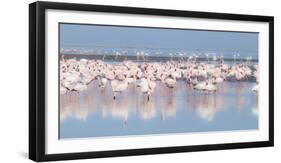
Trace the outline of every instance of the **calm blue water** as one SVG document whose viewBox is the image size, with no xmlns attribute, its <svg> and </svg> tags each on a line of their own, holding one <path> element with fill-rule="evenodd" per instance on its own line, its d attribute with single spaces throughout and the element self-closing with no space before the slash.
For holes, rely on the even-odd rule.
<svg viewBox="0 0 281 163">
<path fill-rule="evenodd" d="M 151 100 L 147 101 L 134 85 L 130 85 L 128 89 L 120 95 L 113 101 L 109 84 L 104 92 L 101 92 L 97 86 L 97 81 L 91 83 L 88 90 L 79 94 L 75 92 L 60 96 L 60 138 L 72 138 L 93 137 L 116 136 L 178 133 L 194 132 L 224 131 L 258 129 L 258 109 L 257 111 L 258 99 L 257 94 L 251 91 L 254 84 L 253 82 L 226 82 L 218 85 L 219 88 L 216 94 L 199 93 L 195 91 L 182 82 L 178 82 L 176 89 L 170 89 L 163 85 L 159 82 Z"/>
</svg>

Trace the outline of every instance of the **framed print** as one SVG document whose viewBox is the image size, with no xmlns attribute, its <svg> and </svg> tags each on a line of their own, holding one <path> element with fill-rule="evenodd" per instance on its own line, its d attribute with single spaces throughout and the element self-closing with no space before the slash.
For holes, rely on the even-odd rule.
<svg viewBox="0 0 281 163">
<path fill-rule="evenodd" d="M 35 161 L 45 161 L 138 155 L 243 148 L 273 146 L 274 129 L 273 114 L 274 83 L 273 78 L 273 28 L 273 17 L 265 16 L 229 14 L 128 7 L 46 2 L 36 2 L 29 5 L 29 134 L 29 158 Z"/>
</svg>

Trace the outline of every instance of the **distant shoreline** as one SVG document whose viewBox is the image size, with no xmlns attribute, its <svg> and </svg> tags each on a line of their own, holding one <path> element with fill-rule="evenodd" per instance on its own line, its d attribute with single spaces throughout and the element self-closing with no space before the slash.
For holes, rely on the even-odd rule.
<svg viewBox="0 0 281 163">
<path fill-rule="evenodd" d="M 80 59 L 84 58 L 89 59 L 94 59 L 98 60 L 98 59 L 102 60 L 103 59 L 103 55 L 95 54 L 97 55 L 83 54 L 60 54 L 59 58 L 61 59 L 62 55 L 64 55 L 64 58 L 67 59 L 75 58 Z M 171 60 L 171 57 L 169 56 L 149 56 L 146 58 L 150 61 L 158 61 L 163 62 Z M 106 55 L 104 59 L 108 61 L 124 61 L 126 58 L 126 56 L 119 56 L 118 55 L 117 60 L 115 55 Z M 127 60 L 140 61 L 138 62 L 144 61 L 142 55 L 141 57 L 140 55 L 138 60 L 137 56 L 132 56 L 128 55 L 127 58 Z M 172 56 L 173 60 L 180 60 L 185 59 L 183 60 L 187 61 L 188 57 L 184 57 Z M 206 61 L 208 60 L 204 57 L 201 57 L 197 58 L 197 61 Z M 235 60 L 232 58 L 224 58 L 224 62 L 225 61 L 233 62 Z M 248 60 L 244 58 L 237 58 L 236 61 L 238 62 L 242 61 L 244 62 Z M 257 63 L 258 61 L 258 59 L 252 59 L 251 62 L 253 62 Z M 212 57 L 210 57 L 210 62 L 214 62 L 212 59 Z M 216 60 L 219 61 L 219 58 Z"/>
</svg>

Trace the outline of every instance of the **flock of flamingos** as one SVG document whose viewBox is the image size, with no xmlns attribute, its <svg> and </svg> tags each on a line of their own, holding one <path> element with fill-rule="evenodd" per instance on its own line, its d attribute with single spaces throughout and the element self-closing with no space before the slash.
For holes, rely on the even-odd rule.
<svg viewBox="0 0 281 163">
<path fill-rule="evenodd" d="M 77 60 L 76 58 L 66 59 L 62 55 L 60 62 L 60 94 L 62 95 L 72 91 L 81 92 L 87 89 L 88 85 L 94 80 L 98 80 L 98 86 L 103 90 L 107 87 L 111 87 L 114 101 L 118 96 L 120 94 L 126 90 L 130 84 L 135 84 L 139 91 L 143 93 L 148 101 L 153 94 L 158 82 L 164 83 L 168 88 L 172 89 L 177 86 L 177 81 L 185 81 L 187 85 L 200 92 L 211 93 L 215 93 L 219 89 L 218 84 L 228 80 L 244 81 L 248 79 L 255 79 L 256 83 L 251 91 L 258 92 L 259 80 L 259 69 L 257 64 L 250 64 L 249 60 L 245 61 L 234 62 L 234 64 L 226 64 L 224 61 L 223 56 L 211 63 L 208 58 L 208 60 L 204 62 L 197 61 L 195 56 L 190 56 L 188 60 L 173 60 L 173 59 L 163 62 L 149 62 L 145 60 L 141 62 L 135 62 L 125 59 L 120 62 L 109 63 L 103 60 L 104 58 L 100 60 L 90 60 L 82 58 L 83 59 Z"/>
</svg>

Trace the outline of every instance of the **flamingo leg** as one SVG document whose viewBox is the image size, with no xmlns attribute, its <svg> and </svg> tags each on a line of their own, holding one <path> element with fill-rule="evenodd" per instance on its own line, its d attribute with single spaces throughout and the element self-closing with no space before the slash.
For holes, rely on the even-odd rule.
<svg viewBox="0 0 281 163">
<path fill-rule="evenodd" d="M 116 93 L 114 92 L 113 98 L 115 101 L 116 97 Z"/>
</svg>

